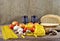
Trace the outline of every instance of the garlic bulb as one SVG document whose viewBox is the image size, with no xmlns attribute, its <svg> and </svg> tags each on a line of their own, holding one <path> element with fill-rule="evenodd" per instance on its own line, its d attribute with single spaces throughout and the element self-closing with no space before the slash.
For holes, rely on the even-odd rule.
<svg viewBox="0 0 60 41">
<path fill-rule="evenodd" d="M 15 30 L 15 31 L 19 29 L 20 27 L 16 25 L 17 26 L 14 26 L 13 30 Z"/>
<path fill-rule="evenodd" d="M 20 28 L 16 31 L 20 34 L 23 34 L 23 30 L 24 29 Z"/>
</svg>

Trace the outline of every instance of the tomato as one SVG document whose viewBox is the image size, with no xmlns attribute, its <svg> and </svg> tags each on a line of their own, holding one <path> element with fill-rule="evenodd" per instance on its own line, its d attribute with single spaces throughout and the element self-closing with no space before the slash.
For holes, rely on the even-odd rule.
<svg viewBox="0 0 60 41">
<path fill-rule="evenodd" d="M 10 24 L 9 26 L 11 30 L 12 29 L 13 31 L 14 25 Z"/>
<path fill-rule="evenodd" d="M 23 33 L 26 32 L 27 28 L 26 27 L 23 29 Z"/>
<path fill-rule="evenodd" d="M 29 29 L 31 30 L 29 31 L 34 32 L 35 28 L 33 27 Z"/>
</svg>

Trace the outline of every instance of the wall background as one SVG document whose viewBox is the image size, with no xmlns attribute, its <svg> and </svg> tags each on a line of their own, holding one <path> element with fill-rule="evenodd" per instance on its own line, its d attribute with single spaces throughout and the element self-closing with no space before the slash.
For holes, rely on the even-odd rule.
<svg viewBox="0 0 60 41">
<path fill-rule="evenodd" d="M 30 16 L 35 15 L 39 17 L 40 17 L 46 14 L 56 14 L 60 15 L 60 0 L 0 0 L 0 24 L 8 24 L 15 20 L 19 21 L 19 22 L 23 21 L 21 20 L 21 16 L 28 15 L 30 20 Z"/>
<path fill-rule="evenodd" d="M 52 13 L 60 15 L 60 0 L 53 0 L 53 1 L 52 5 L 53 3 L 52 9 Z"/>
</svg>

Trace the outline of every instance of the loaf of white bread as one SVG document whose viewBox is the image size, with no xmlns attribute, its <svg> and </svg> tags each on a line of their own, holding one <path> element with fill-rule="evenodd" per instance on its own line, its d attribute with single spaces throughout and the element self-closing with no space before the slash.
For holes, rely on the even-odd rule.
<svg viewBox="0 0 60 41">
<path fill-rule="evenodd" d="M 56 15 L 49 14 L 41 17 L 40 21 L 41 21 L 41 25 L 43 25 L 45 28 L 46 33 L 48 33 L 50 29 L 59 30 L 60 31 L 60 26 L 59 25 L 60 25 L 60 16 Z M 59 26 L 59 27 L 58 27 Z"/>
<path fill-rule="evenodd" d="M 46 15 L 42 17 L 41 17 L 40 21 L 42 22 L 40 23 L 47 23 L 56 24 L 60 24 L 60 16 L 56 15 L 55 15 L 50 14 Z"/>
</svg>

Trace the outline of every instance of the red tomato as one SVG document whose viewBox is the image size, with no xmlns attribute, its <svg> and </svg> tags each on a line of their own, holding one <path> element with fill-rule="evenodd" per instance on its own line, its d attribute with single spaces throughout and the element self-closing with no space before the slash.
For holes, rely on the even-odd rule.
<svg viewBox="0 0 60 41">
<path fill-rule="evenodd" d="M 26 32 L 27 28 L 26 27 L 23 29 L 23 33 Z"/>
<path fill-rule="evenodd" d="M 29 29 L 31 30 L 29 31 L 34 32 L 35 28 L 33 27 Z"/>
<path fill-rule="evenodd" d="M 12 29 L 13 31 L 14 25 L 10 24 L 9 26 L 11 30 Z"/>
</svg>

